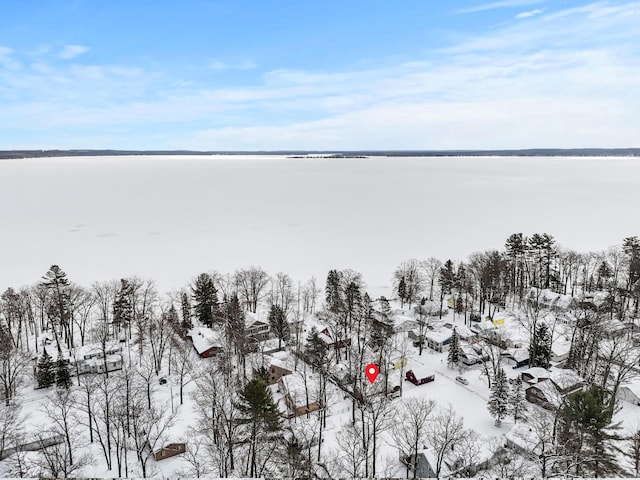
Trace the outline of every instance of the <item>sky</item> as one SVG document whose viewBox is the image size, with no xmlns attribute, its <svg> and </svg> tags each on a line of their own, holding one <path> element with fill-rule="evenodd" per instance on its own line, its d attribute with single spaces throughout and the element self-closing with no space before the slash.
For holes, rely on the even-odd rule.
<svg viewBox="0 0 640 480">
<path fill-rule="evenodd" d="M 369 0 L 306 2 L 295 0 L 216 1 L 116 0 L 105 2 L 78 0 L 0 0 L 0 149 L 78 148 L 232 150 L 355 150 L 640 147 L 640 1 L 486 0 L 441 1 L 437 0 Z"/>
</svg>

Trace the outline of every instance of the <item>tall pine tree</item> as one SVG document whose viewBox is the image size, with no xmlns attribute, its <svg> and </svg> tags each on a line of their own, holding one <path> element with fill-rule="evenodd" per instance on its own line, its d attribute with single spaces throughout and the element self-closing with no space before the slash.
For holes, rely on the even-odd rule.
<svg viewBox="0 0 640 480">
<path fill-rule="evenodd" d="M 515 423 L 519 420 L 525 419 L 526 405 L 522 379 L 519 375 L 512 384 L 508 400 L 509 411 L 513 418 Z"/>
<path fill-rule="evenodd" d="M 181 325 L 182 331 L 186 334 L 187 331 L 193 328 L 191 320 L 191 307 L 188 294 L 184 291 L 181 296 L 182 323 Z"/>
<path fill-rule="evenodd" d="M 69 389 L 71 385 L 71 379 L 69 367 L 67 360 L 60 356 L 59 356 L 56 362 L 55 367 L 55 376 L 56 386 L 59 388 Z"/>
<path fill-rule="evenodd" d="M 201 324 L 208 327 L 212 326 L 218 315 L 219 304 L 218 303 L 217 291 L 214 285 L 213 280 L 210 275 L 203 273 L 198 276 L 192 289 L 193 298 L 195 303 L 194 308 L 196 316 Z"/>
<path fill-rule="evenodd" d="M 278 347 L 279 351 L 282 347 L 282 341 L 288 339 L 290 331 L 288 322 L 287 321 L 285 313 L 281 307 L 275 304 L 272 304 L 269 311 L 268 320 L 272 330 L 278 339 L 279 344 Z"/>
<path fill-rule="evenodd" d="M 508 415 L 508 403 L 509 389 L 507 377 L 502 367 L 499 367 L 497 371 L 491 388 L 490 397 L 488 404 L 488 409 L 490 413 L 495 419 L 495 425 L 500 427 L 503 419 Z"/>
<path fill-rule="evenodd" d="M 248 475 L 253 478 L 258 476 L 257 450 L 259 445 L 265 438 L 271 437 L 281 429 L 280 416 L 267 384 L 260 378 L 254 378 L 248 382 L 240 392 L 237 406 L 240 413 L 239 424 L 246 426 L 245 435 L 245 441 L 249 446 L 248 454 L 249 464 Z"/>
<path fill-rule="evenodd" d="M 37 383 L 40 388 L 45 388 L 51 386 L 55 381 L 55 373 L 54 364 L 51 356 L 50 356 L 47 351 L 45 347 L 43 353 L 38 363 L 37 368 Z"/>
<path fill-rule="evenodd" d="M 529 349 L 530 367 L 536 367 L 549 368 L 551 355 L 551 338 L 548 327 L 543 321 L 534 329 L 532 340 Z"/>
<path fill-rule="evenodd" d="M 459 364 L 460 350 L 460 344 L 459 335 L 454 327 L 452 334 L 451 341 L 449 346 L 448 357 L 448 365 L 451 369 Z"/>
</svg>

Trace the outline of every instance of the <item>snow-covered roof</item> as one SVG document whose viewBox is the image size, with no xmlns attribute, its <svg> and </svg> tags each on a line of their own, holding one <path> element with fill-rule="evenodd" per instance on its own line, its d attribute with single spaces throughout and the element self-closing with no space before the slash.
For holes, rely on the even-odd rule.
<svg viewBox="0 0 640 480">
<path fill-rule="evenodd" d="M 549 379 L 554 382 L 557 387 L 563 390 L 579 384 L 583 383 L 583 379 L 576 373 L 572 370 L 568 369 L 555 369 L 550 372 Z"/>
<path fill-rule="evenodd" d="M 296 372 L 292 374 L 280 378 L 286 390 L 286 392 L 297 405 L 302 405 L 306 404 L 307 388 L 305 386 L 305 382 L 301 374 Z M 309 390 L 311 386 L 308 381 Z M 309 391 L 309 396 L 311 397 L 311 391 Z"/>
<path fill-rule="evenodd" d="M 255 325 L 266 325 L 266 322 L 260 319 L 260 316 L 256 313 L 248 311 L 246 312 L 245 313 L 245 328 L 250 328 Z"/>
<path fill-rule="evenodd" d="M 219 333 L 207 327 L 196 327 L 189 331 L 188 334 L 191 338 L 195 349 L 200 354 L 214 347 L 222 348 L 222 343 Z"/>
<path fill-rule="evenodd" d="M 406 370 L 408 371 L 412 371 L 416 378 L 420 379 L 433 375 L 433 371 L 428 368 L 429 367 L 421 366 L 412 366 Z"/>
<path fill-rule="evenodd" d="M 455 325 L 455 328 L 458 335 L 462 338 L 467 338 L 475 336 L 475 332 L 473 332 L 470 328 L 465 325 Z"/>
<path fill-rule="evenodd" d="M 532 428 L 526 424 L 520 424 L 516 424 L 506 433 L 505 438 L 512 443 L 520 447 L 523 451 L 530 452 L 536 455 L 540 453 L 541 448 L 538 436 Z"/>
<path fill-rule="evenodd" d="M 436 343 L 442 343 L 450 339 L 452 335 L 453 331 L 448 328 L 443 327 L 438 330 L 428 331 L 425 334 L 425 338 L 429 339 Z"/>
<path fill-rule="evenodd" d="M 567 309 L 571 307 L 574 301 L 573 296 L 556 293 L 549 289 L 539 289 L 535 287 L 531 287 L 529 293 L 529 298 L 550 308 Z"/>
<path fill-rule="evenodd" d="M 548 379 L 550 376 L 550 372 L 544 368 L 540 367 L 531 367 L 521 372 L 521 375 L 527 374 L 531 376 L 534 380 L 538 381 L 542 379 Z"/>
<path fill-rule="evenodd" d="M 275 358 L 271 358 L 269 362 L 269 366 L 271 367 L 272 366 L 276 367 L 290 371 L 292 371 L 290 367 L 285 363 L 285 361 Z"/>
<path fill-rule="evenodd" d="M 626 383 L 624 383 L 619 387 L 621 388 L 625 388 L 632 392 L 636 397 L 640 398 L 640 377 L 637 377 Z"/>
<path fill-rule="evenodd" d="M 548 380 L 543 380 L 528 388 L 527 390 L 535 388 L 539 390 L 544 396 L 548 402 L 556 407 L 560 406 L 562 402 L 562 397 L 552 382 Z"/>
<path fill-rule="evenodd" d="M 509 349 L 508 351 L 510 355 L 515 361 L 520 362 L 525 360 L 529 358 L 529 353 L 527 349 L 519 348 L 512 348 L 514 349 Z"/>
</svg>

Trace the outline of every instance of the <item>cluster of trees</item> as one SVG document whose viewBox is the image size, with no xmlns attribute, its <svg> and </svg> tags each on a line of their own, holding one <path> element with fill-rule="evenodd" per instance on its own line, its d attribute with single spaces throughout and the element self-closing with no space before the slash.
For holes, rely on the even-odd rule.
<svg viewBox="0 0 640 480">
<path fill-rule="evenodd" d="M 187 455 L 191 475 L 312 476 L 314 465 L 325 457 L 333 460 L 322 464 L 331 473 L 370 477 L 386 471 L 379 463 L 380 436 L 387 431 L 416 475 L 418 449 L 429 444 L 437 453 L 438 474 L 444 462 L 477 455 L 472 436 L 454 412 L 426 403 L 417 409 L 401 401 L 401 408 L 392 408 L 388 393 L 397 387 L 402 396 L 404 360 L 412 346 L 394 333 L 393 314 L 388 298 L 371 298 L 361 274 L 352 270 L 329 270 L 324 286 L 324 309 L 318 309 L 322 292 L 315 279 L 296 284 L 285 272 L 271 276 L 259 267 L 244 268 L 232 274 L 202 273 L 188 287 L 161 297 L 152 281 L 134 278 L 94 283 L 87 288 L 72 283 L 60 266 L 53 265 L 37 284 L 19 289 L 9 288 L 0 296 L 0 379 L 4 418 L 19 418 L 12 404 L 33 370 L 32 353 L 38 354 L 35 383 L 50 390 L 51 402 L 47 413 L 53 429 L 40 437 L 65 439 L 44 449 L 38 472 L 53 476 L 78 472 L 90 459 L 75 454 L 82 439 L 98 444 L 108 468 L 117 469 L 119 475 L 151 475 L 148 452 L 161 444 L 174 421 L 178 406 L 161 404 L 157 395 L 161 372 L 168 372 L 183 404 L 185 387 L 193 383 L 193 402 L 199 418 L 193 432 L 195 440 Z M 560 248 L 549 234 L 513 234 L 506 240 L 505 249 L 474 253 L 464 262 L 410 259 L 393 272 L 394 292 L 402 308 L 409 307 L 418 324 L 420 355 L 425 331 L 445 315 L 462 315 L 469 323 L 509 305 L 521 312 L 521 322 L 530 335 L 529 350 L 531 366 L 549 367 L 555 325 L 546 322 L 539 293 L 544 289 L 581 298 L 574 311 L 577 321 L 572 330 L 569 365 L 595 388 L 567 401 L 553 418 L 548 471 L 566 474 L 613 473 L 616 436 L 612 422 L 616 393 L 640 359 L 628 338 L 611 338 L 604 332 L 606 320 L 628 321 L 637 316 L 640 293 L 640 241 L 636 236 L 625 239 L 622 246 L 600 253 L 581 254 Z M 351 423 L 340 433 L 336 452 L 323 448 L 328 410 L 299 419 L 304 435 L 281 420 L 269 391 L 263 365 L 247 364 L 248 353 L 259 347 L 247 334 L 246 313 L 255 313 L 260 305 L 268 308 L 267 318 L 279 349 L 288 346 L 295 355 L 305 386 L 306 404 L 330 405 L 334 382 L 351 398 Z M 515 422 L 525 419 L 522 382 L 509 384 L 502 368 L 500 344 L 487 342 L 479 356 L 492 393 L 487 407 L 498 425 L 510 415 Z M 203 369 L 185 339 L 198 325 L 219 331 L 224 345 L 218 358 Z M 105 374 L 72 377 L 69 367 L 80 347 L 88 343 L 100 346 Z M 112 341 L 125 345 L 126 358 L 122 372 L 108 373 L 106 353 Z M 299 319 L 312 312 L 328 330 L 302 335 Z M 459 366 L 461 349 L 455 329 L 447 360 L 451 368 Z M 380 364 L 381 380 L 370 386 L 364 375 L 365 364 Z M 8 438 L 21 439 L 20 421 L 15 421 Z M 567 460 L 573 455 L 587 459 L 578 463 Z"/>
</svg>

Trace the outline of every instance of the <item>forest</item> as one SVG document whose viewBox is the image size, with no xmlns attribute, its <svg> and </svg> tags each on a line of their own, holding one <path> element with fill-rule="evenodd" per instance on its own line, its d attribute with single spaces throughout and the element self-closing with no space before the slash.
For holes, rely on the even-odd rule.
<svg viewBox="0 0 640 480">
<path fill-rule="evenodd" d="M 429 258 L 405 260 L 389 275 L 393 286 L 385 297 L 371 298 L 361 273 L 348 269 L 319 272 L 325 280 L 301 279 L 251 266 L 225 273 L 212 270 L 196 274 L 190 283 L 170 292 L 159 292 L 153 280 L 131 277 L 77 285 L 60 265 L 43 266 L 43 276 L 30 285 L 3 286 L 0 298 L 0 475 L 11 477 L 276 477 L 299 478 L 393 477 L 412 478 L 551 476 L 591 477 L 640 476 L 640 328 L 640 237 L 630 235 L 617 246 L 598 252 L 577 252 L 559 245 L 553 235 L 513 233 L 499 249 L 476 252 L 463 260 Z M 422 367 L 435 375 L 434 383 L 417 386 L 406 379 Z M 372 362 L 380 367 L 379 379 L 370 384 L 363 369 Z M 445 402 L 449 391 L 463 403 Z"/>
</svg>

